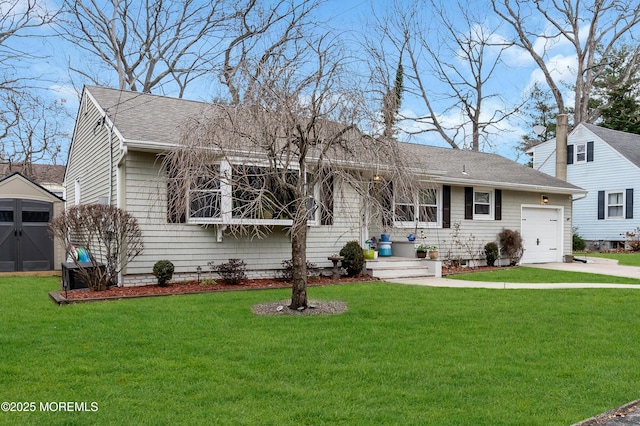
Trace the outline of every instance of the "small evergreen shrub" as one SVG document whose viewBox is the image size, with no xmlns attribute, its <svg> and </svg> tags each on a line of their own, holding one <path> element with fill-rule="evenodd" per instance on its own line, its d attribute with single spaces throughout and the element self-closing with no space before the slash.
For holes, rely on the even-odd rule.
<svg viewBox="0 0 640 426">
<path fill-rule="evenodd" d="M 515 266 L 521 260 L 523 253 L 523 241 L 520 232 L 516 230 L 505 229 L 498 234 L 499 242 L 503 252 L 510 260 L 510 266 Z"/>
<path fill-rule="evenodd" d="M 283 269 L 278 271 L 277 275 L 280 280 L 289 282 L 293 281 L 293 260 L 291 259 L 281 261 Z M 319 272 L 316 264 L 309 261 L 306 262 L 307 272 L 307 277 L 315 275 L 318 275 Z"/>
<path fill-rule="evenodd" d="M 584 251 L 586 247 L 586 244 L 583 238 L 578 234 L 577 229 L 578 228 L 574 228 L 573 231 L 573 243 L 572 247 L 573 251 Z"/>
<path fill-rule="evenodd" d="M 246 264 L 242 259 L 230 258 L 227 263 L 223 263 L 217 266 L 210 263 L 211 269 L 220 276 L 225 283 L 231 285 L 237 285 L 243 283 L 247 279 L 246 274 Z"/>
<path fill-rule="evenodd" d="M 365 260 L 363 250 L 359 243 L 356 241 L 351 241 L 346 243 L 339 253 L 339 254 L 345 258 L 342 261 L 342 265 L 346 270 L 348 276 L 354 276 L 362 272 L 365 264 Z"/>
<path fill-rule="evenodd" d="M 486 259 L 486 262 L 488 266 L 494 266 L 495 262 L 498 258 L 499 254 L 499 248 L 496 242 L 489 242 L 484 246 L 484 250 Z"/>
<path fill-rule="evenodd" d="M 157 279 L 158 285 L 164 288 L 172 278 L 174 271 L 174 266 L 172 262 L 168 260 L 158 260 L 154 265 L 153 270 L 153 274 Z"/>
</svg>

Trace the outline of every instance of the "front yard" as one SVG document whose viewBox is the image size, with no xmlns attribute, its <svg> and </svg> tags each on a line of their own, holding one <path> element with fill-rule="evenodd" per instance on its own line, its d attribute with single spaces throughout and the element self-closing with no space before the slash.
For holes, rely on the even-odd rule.
<svg viewBox="0 0 640 426">
<path fill-rule="evenodd" d="M 311 299 L 346 301 L 348 312 L 331 316 L 255 316 L 250 309 L 255 304 L 289 297 L 289 289 L 217 293 L 57 306 L 48 299 L 47 292 L 59 287 L 56 278 L 0 278 L 0 310 L 4 319 L 0 331 L 0 391 L 3 401 L 37 403 L 34 412 L 0 412 L 1 424 L 257 424 L 266 425 L 311 424 L 431 424 L 435 425 L 508 424 L 568 425 L 638 398 L 640 383 L 636 354 L 640 352 L 640 290 L 527 290 L 507 291 L 435 288 L 374 283 L 309 288 Z M 40 405 L 52 402 L 73 402 L 82 411 L 62 411 L 70 405 Z"/>
</svg>

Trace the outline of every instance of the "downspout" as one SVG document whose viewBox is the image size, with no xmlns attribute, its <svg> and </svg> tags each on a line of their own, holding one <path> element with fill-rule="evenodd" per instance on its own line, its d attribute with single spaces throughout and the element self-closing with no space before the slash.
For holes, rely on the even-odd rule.
<svg viewBox="0 0 640 426">
<path fill-rule="evenodd" d="M 113 203 L 111 202 L 113 195 L 113 157 L 112 134 L 112 127 L 108 127 L 108 137 L 109 159 L 109 175 L 108 177 L 109 195 L 107 203 L 109 206 Z"/>
</svg>

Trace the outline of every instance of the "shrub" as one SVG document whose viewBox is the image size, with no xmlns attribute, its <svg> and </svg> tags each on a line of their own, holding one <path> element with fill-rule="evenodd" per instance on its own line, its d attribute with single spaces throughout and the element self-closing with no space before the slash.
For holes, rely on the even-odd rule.
<svg viewBox="0 0 640 426">
<path fill-rule="evenodd" d="M 344 258 L 342 261 L 342 265 L 346 270 L 348 276 L 354 276 L 362 272 L 365 264 L 365 260 L 362 247 L 360 245 L 357 241 L 351 241 L 346 243 L 339 253 Z"/>
<path fill-rule="evenodd" d="M 510 266 L 515 266 L 519 262 L 522 257 L 523 253 L 523 243 L 521 235 L 519 231 L 507 229 L 502 230 L 498 236 L 500 245 L 504 254 L 509 258 L 510 262 Z"/>
<path fill-rule="evenodd" d="M 153 274 L 157 279 L 158 285 L 162 287 L 166 286 L 171 279 L 173 275 L 174 271 L 174 266 L 172 262 L 168 260 L 158 260 L 154 265 L 153 270 Z"/>
<path fill-rule="evenodd" d="M 636 252 L 640 251 L 640 227 L 637 227 L 636 229 L 632 231 L 626 232 L 626 243 L 630 249 L 634 252 Z"/>
<path fill-rule="evenodd" d="M 76 257 L 72 260 L 78 268 L 78 274 L 81 280 L 85 282 L 91 291 L 103 291 L 117 282 L 118 275 L 126 265 L 143 252 L 144 247 L 142 232 L 135 217 L 127 212 L 112 205 L 96 204 L 85 204 L 72 207 L 53 218 L 50 224 L 50 229 L 53 235 L 62 241 L 68 254 L 74 246 L 90 249 L 88 256 L 91 267 L 84 267 Z"/>
<path fill-rule="evenodd" d="M 486 259 L 486 262 L 488 266 L 494 266 L 495 262 L 498 258 L 499 254 L 499 248 L 497 243 L 493 242 L 489 242 L 484 246 L 484 250 Z"/>
<path fill-rule="evenodd" d="M 577 229 L 578 228 L 574 228 L 573 231 L 573 242 L 572 247 L 573 251 L 584 251 L 586 247 L 586 244 L 583 238 L 578 234 Z"/>
<path fill-rule="evenodd" d="M 283 281 L 293 281 L 293 260 L 291 259 L 281 261 L 283 269 L 278 272 L 278 278 Z M 316 264 L 309 261 L 306 262 L 307 273 L 307 277 L 318 274 L 318 269 Z"/>
<path fill-rule="evenodd" d="M 244 261 L 240 259 L 230 258 L 228 262 L 216 266 L 210 263 L 211 269 L 215 272 L 220 275 L 221 279 L 227 284 L 232 285 L 237 285 L 242 283 L 247 279 L 245 271 L 246 271 L 246 265 Z"/>
</svg>

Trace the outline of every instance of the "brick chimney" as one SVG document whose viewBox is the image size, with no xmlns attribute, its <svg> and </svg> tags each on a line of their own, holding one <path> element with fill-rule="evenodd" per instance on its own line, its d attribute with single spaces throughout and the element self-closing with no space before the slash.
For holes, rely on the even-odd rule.
<svg viewBox="0 0 640 426">
<path fill-rule="evenodd" d="M 567 114 L 560 114 L 557 116 L 556 135 L 556 170 L 555 174 L 558 179 L 567 180 L 567 148 L 568 126 L 568 118 Z"/>
</svg>

